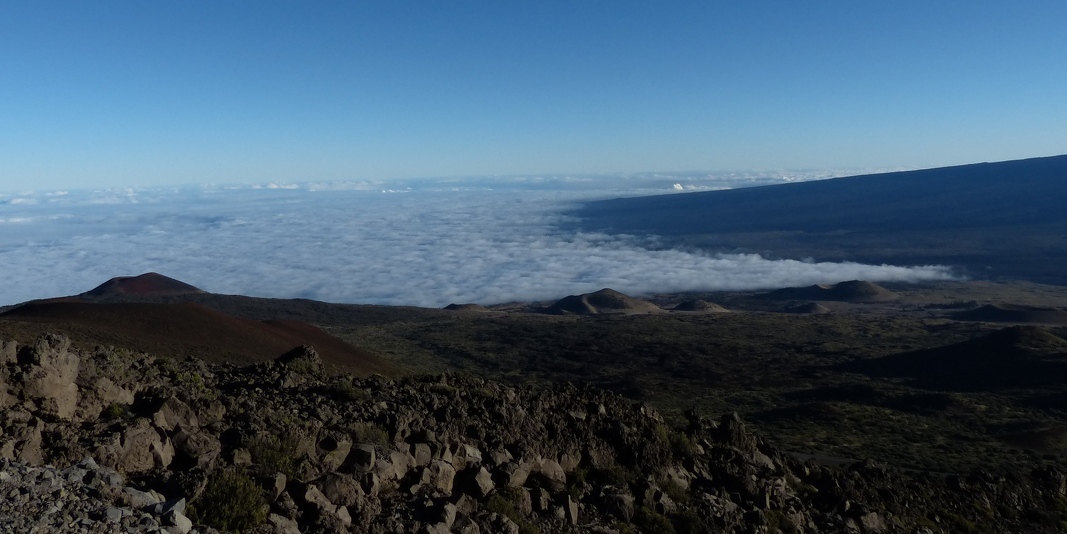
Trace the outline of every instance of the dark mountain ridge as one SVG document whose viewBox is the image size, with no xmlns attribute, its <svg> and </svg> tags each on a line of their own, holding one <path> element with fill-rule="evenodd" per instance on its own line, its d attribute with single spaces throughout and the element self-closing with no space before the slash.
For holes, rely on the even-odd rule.
<svg viewBox="0 0 1067 534">
<path fill-rule="evenodd" d="M 1067 257 L 1067 217 L 1063 216 L 1062 199 L 1067 197 L 1067 155 L 858 176 L 817 181 L 719 191 L 606 200 L 587 203 L 575 212 L 583 229 L 638 235 L 664 236 L 668 245 L 723 251 L 757 252 L 775 257 L 913 265 L 937 263 L 957 266 L 973 275 L 1017 278 L 1054 283 L 1067 283 L 1067 273 L 1052 264 Z"/>
</svg>

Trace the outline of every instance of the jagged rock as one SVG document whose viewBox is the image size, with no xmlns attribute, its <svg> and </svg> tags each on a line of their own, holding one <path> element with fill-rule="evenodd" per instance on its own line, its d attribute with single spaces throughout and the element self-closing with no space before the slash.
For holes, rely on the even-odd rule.
<svg viewBox="0 0 1067 534">
<path fill-rule="evenodd" d="M 475 468 L 481 465 L 482 461 L 482 453 L 478 448 L 467 444 L 455 444 L 449 448 L 452 457 L 450 461 L 457 470 L 460 471 L 470 468 Z"/>
<path fill-rule="evenodd" d="M 436 491 L 443 495 L 451 495 L 452 493 L 454 478 L 456 474 L 455 468 L 450 464 L 442 460 L 433 460 L 428 469 L 429 477 L 428 484 Z"/>
<path fill-rule="evenodd" d="M 81 419 L 94 419 L 100 416 L 101 412 L 106 408 L 117 405 L 126 406 L 133 404 L 135 397 L 134 391 L 114 383 L 109 377 L 101 376 L 96 378 L 79 389 L 80 396 L 76 412 L 76 416 Z"/>
<path fill-rule="evenodd" d="M 543 459 L 536 465 L 532 477 L 535 483 L 555 492 L 563 491 L 566 487 L 566 475 L 559 463 L 551 459 Z"/>
<path fill-rule="evenodd" d="M 412 455 L 414 459 L 414 465 L 420 467 L 428 466 L 433 458 L 433 451 L 429 443 L 417 443 L 412 446 Z"/>
<path fill-rule="evenodd" d="M 416 463 L 415 459 L 409 452 L 394 450 L 389 453 L 389 461 L 392 466 L 395 478 L 398 479 L 402 479 L 407 475 L 410 470 Z"/>
<path fill-rule="evenodd" d="M 48 416 L 69 420 L 74 416 L 78 398 L 78 389 L 76 382 L 80 361 L 79 356 L 70 350 L 70 342 L 66 337 L 49 334 L 43 334 L 32 347 L 23 347 L 17 351 L 17 368 L 13 374 L 7 369 L 0 371 L 0 383 L 14 383 L 17 393 L 11 396 L 25 399 L 35 409 Z"/>
<path fill-rule="evenodd" d="M 363 494 L 363 489 L 357 480 L 350 475 L 334 472 L 325 474 L 315 481 L 315 485 L 322 489 L 320 490 L 330 502 L 338 505 L 350 507 L 355 506 Z"/>
<path fill-rule="evenodd" d="M 192 408 L 177 398 L 172 396 L 165 400 L 155 412 L 152 417 L 153 423 L 159 428 L 167 432 L 171 432 L 176 429 L 180 429 L 186 432 L 195 432 L 199 427 L 198 419 Z"/>
<path fill-rule="evenodd" d="M 619 488 L 610 488 L 604 488 L 601 497 L 605 513 L 615 517 L 624 522 L 630 522 L 635 512 L 635 500 L 633 496 L 620 490 Z"/>
<path fill-rule="evenodd" d="M 570 495 L 566 495 L 563 499 L 564 518 L 572 526 L 578 524 L 579 505 Z"/>
<path fill-rule="evenodd" d="M 885 531 L 886 526 L 880 515 L 876 512 L 870 512 L 860 517 L 860 526 L 861 524 L 864 533 L 878 534 Z"/>
<path fill-rule="evenodd" d="M 519 487 L 525 484 L 531 472 L 532 467 L 529 463 L 523 462 L 510 461 L 498 467 L 495 471 L 494 480 L 501 486 Z"/>
<path fill-rule="evenodd" d="M 184 514 L 176 510 L 172 510 L 163 515 L 164 524 L 176 527 L 181 534 L 187 534 L 192 530 L 193 524 Z"/>
<path fill-rule="evenodd" d="M 337 470 L 349 460 L 353 449 L 353 445 L 349 440 L 332 436 L 321 437 L 316 445 L 316 455 L 320 458 L 319 463 L 322 470 L 327 471 Z"/>
<path fill-rule="evenodd" d="M 377 458 L 374 446 L 371 444 L 356 444 L 350 451 L 344 462 L 343 467 L 347 472 L 365 473 L 374 470 L 376 464 Z"/>
<path fill-rule="evenodd" d="M 122 431 L 113 435 L 98 447 L 94 455 L 104 464 L 126 473 L 135 473 L 147 471 L 157 467 L 167 467 L 173 459 L 175 453 L 171 440 L 157 429 L 146 418 L 138 418 Z"/>
<path fill-rule="evenodd" d="M 295 520 L 291 519 L 275 513 L 272 513 L 268 515 L 266 522 L 272 528 L 272 534 L 301 534 L 298 524 Z"/>
<path fill-rule="evenodd" d="M 506 516 L 496 513 L 492 513 L 489 517 L 488 525 L 491 532 L 502 534 L 519 534 L 520 532 L 519 526 Z"/>
<path fill-rule="evenodd" d="M 42 431 L 45 427 L 44 422 L 32 416 L 29 421 L 20 425 L 16 425 L 6 433 L 0 437 L 0 458 L 14 459 L 33 465 L 44 463 L 44 453 L 42 449 Z"/>
<path fill-rule="evenodd" d="M 496 488 L 491 475 L 484 467 L 480 467 L 476 470 L 468 470 L 463 473 L 461 485 L 461 489 L 464 493 L 468 493 L 480 498 L 485 498 Z"/>
<path fill-rule="evenodd" d="M 293 349 L 278 357 L 276 361 L 289 371 L 307 377 L 323 377 L 325 370 L 321 358 L 316 350 L 312 346 L 305 345 Z M 284 385 L 283 387 L 295 387 L 301 385 L 297 383 Z M 288 378 L 295 381 L 295 377 L 289 374 Z M 300 380 L 301 383 L 306 381 Z"/>
<path fill-rule="evenodd" d="M 29 531 L 5 498 L 13 488 L 83 486 L 108 501 L 84 526 L 87 532 L 113 508 L 111 530 L 140 532 L 181 531 L 182 526 L 168 523 L 164 504 L 183 497 L 200 510 L 204 487 L 223 463 L 243 465 L 265 493 L 272 515 L 256 532 L 416 532 L 422 529 L 469 533 L 516 531 L 516 523 L 486 510 L 491 500 L 504 498 L 526 522 L 547 534 L 568 531 L 609 532 L 615 521 L 634 521 L 643 507 L 676 523 L 683 519 L 699 531 L 768 532 L 773 524 L 794 526 L 796 532 L 920 532 L 928 519 L 950 529 L 946 510 L 969 522 L 986 521 L 992 531 L 1038 531 L 1067 492 L 1067 477 L 1054 468 L 1005 477 L 982 474 L 944 478 L 915 476 L 867 462 L 841 468 L 798 464 L 746 430 L 740 418 L 730 414 L 718 424 L 691 412 L 685 434 L 694 446 L 681 458 L 660 438 L 665 420 L 652 409 L 600 390 L 568 386 L 510 387 L 473 378 L 452 376 L 352 379 L 352 386 L 371 395 L 365 402 L 349 402 L 322 394 L 329 384 L 318 377 L 314 358 L 305 350 L 285 362 L 268 362 L 247 367 L 207 367 L 195 361 L 153 363 L 148 356 L 106 363 L 106 358 L 81 356 L 75 421 L 64 419 L 38 401 L 19 397 L 23 365 L 38 365 L 11 343 L 0 343 L 1 398 L 0 456 L 69 465 L 95 450 L 101 463 L 79 462 L 59 472 L 26 477 L 10 468 L 15 462 L 0 459 L 0 525 L 14 531 Z M 103 397 L 91 391 L 106 376 L 115 387 L 140 393 L 129 410 L 98 421 L 90 408 Z M 391 444 L 362 447 L 350 446 L 356 425 Z M 194 392 L 174 382 L 178 376 L 199 376 Z M 125 488 L 123 479 L 111 466 L 131 475 L 141 489 Z M 959 502 L 998 514 L 977 516 Z M 121 372 L 103 372 L 105 365 L 122 365 Z M 156 487 L 172 500 L 142 489 Z M 193 525 L 196 532 L 212 533 L 201 525 Z"/>
<path fill-rule="evenodd" d="M 221 454 L 221 442 L 208 432 L 195 432 L 191 433 L 181 430 L 173 435 L 172 440 L 175 452 L 180 459 L 183 466 L 194 466 L 201 469 L 209 469 L 214 466 Z"/>
</svg>

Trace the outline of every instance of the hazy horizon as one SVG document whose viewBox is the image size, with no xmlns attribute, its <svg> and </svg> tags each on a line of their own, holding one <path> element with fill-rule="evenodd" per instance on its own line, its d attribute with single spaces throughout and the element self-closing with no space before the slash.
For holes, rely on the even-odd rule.
<svg viewBox="0 0 1067 534">
<path fill-rule="evenodd" d="M 6 5 L 0 26 L 0 69 L 9 83 L 0 85 L 0 191 L 268 182 L 403 181 L 432 177 L 642 173 L 673 169 L 733 169 L 924 168 L 1067 153 L 1067 70 L 1061 68 L 1067 51 L 1062 29 L 1067 3 L 1045 0 L 1021 6 L 971 3 L 955 7 L 912 1 L 877 4 L 831 2 L 814 5 L 773 2 L 648 4 L 643 2 L 436 3 L 418 2 L 295 4 L 277 1 L 156 3 L 121 1 L 64 4 L 16 3 Z"/>
<path fill-rule="evenodd" d="M 155 271 L 213 292 L 277 298 L 308 298 L 333 302 L 439 307 L 456 302 L 494 303 L 549 300 L 608 287 L 635 295 L 680 291 L 758 289 L 862 279 L 878 281 L 942 280 L 954 277 L 948 268 L 937 266 L 910 267 L 766 259 L 753 254 L 717 254 L 657 247 L 654 239 L 574 231 L 564 214 L 579 202 L 615 196 L 716 189 L 826 177 L 821 175 L 784 177 L 751 175 L 742 177 L 651 176 L 631 181 L 632 189 L 617 190 L 618 180 L 515 180 L 507 187 L 488 188 L 485 183 L 445 181 L 392 190 L 359 183 L 266 184 L 251 186 L 122 189 L 0 196 L 0 266 L 9 278 L 0 294 L 2 305 L 84 292 L 111 278 Z"/>
</svg>

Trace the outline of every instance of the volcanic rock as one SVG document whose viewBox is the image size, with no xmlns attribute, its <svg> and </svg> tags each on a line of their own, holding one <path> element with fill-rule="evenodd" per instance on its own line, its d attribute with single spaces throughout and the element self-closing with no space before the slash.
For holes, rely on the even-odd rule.
<svg viewBox="0 0 1067 534">
<path fill-rule="evenodd" d="M 59 418 L 42 402 L 15 403 L 0 413 L 0 527 L 19 533 L 44 524 L 49 532 L 109 531 L 158 532 L 160 527 L 210 534 L 232 504 L 226 495 L 204 489 L 219 480 L 236 475 L 250 485 L 240 496 L 253 496 L 262 531 L 285 532 L 598 532 L 663 529 L 675 524 L 697 532 L 771 532 L 770 525 L 806 532 L 923 532 L 928 525 L 979 523 L 993 531 L 1049 532 L 1059 528 L 1052 513 L 1062 498 L 1067 478 L 1055 468 L 1000 478 L 981 474 L 945 477 L 900 472 L 868 461 L 837 468 L 797 462 L 769 445 L 732 413 L 716 422 L 692 412 L 688 428 L 672 428 L 654 409 L 599 389 L 569 385 L 513 386 L 453 375 L 347 379 L 350 386 L 367 391 L 372 401 L 354 401 L 334 388 L 342 380 L 322 373 L 314 352 L 301 347 L 280 358 L 242 367 L 163 359 L 130 352 L 70 353 L 79 358 L 78 374 L 113 376 L 115 386 L 138 392 L 130 410 L 74 410 L 89 415 L 81 421 Z M 1008 330 L 983 341 L 1000 349 L 1017 347 L 1016 358 L 1044 361 L 1067 342 L 1039 329 Z M 26 346 L 0 344 L 5 370 L 44 359 L 17 361 Z M 324 458 L 343 449 L 348 442 L 353 469 L 334 470 Z M 24 381 L 4 382 L 9 399 L 25 399 Z M 1011 503 L 991 515 L 969 503 Z M 203 415 L 215 401 L 225 406 L 209 425 Z M 184 497 L 193 511 L 188 516 L 176 506 L 158 506 Z M 40 347 L 64 346 L 61 338 L 46 338 Z M 120 471 L 138 485 L 126 491 Z M 91 452 L 100 464 L 81 462 Z"/>
</svg>

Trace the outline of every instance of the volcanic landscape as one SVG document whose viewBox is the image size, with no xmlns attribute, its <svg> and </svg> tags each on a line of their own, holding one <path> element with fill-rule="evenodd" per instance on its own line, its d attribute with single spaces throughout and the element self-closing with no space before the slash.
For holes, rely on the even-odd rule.
<svg viewBox="0 0 1067 534">
<path fill-rule="evenodd" d="M 1067 257 L 1063 215 L 1035 185 L 1041 178 L 1061 188 L 1067 173 L 1067 156 L 887 176 L 878 187 L 904 180 L 913 188 L 846 224 L 826 218 L 797 242 L 776 233 L 826 202 L 877 194 L 866 177 L 719 192 L 590 203 L 584 224 L 630 232 L 658 232 L 692 248 L 725 246 L 785 255 L 808 242 L 814 259 L 935 260 L 969 274 L 950 281 L 911 283 L 846 280 L 805 287 L 631 295 L 609 288 L 544 302 L 456 303 L 443 308 L 363 305 L 216 294 L 159 273 L 127 273 L 79 293 L 0 308 L 0 520 L 13 531 L 68 532 L 826 532 L 1060 532 L 1067 528 L 1067 293 L 1058 258 Z M 665 212 L 682 221 L 703 211 L 786 201 L 794 208 L 758 227 L 735 219 L 720 233 L 706 221 L 673 233 L 652 228 L 665 220 L 620 215 Z M 893 223 L 930 198 L 957 192 L 953 179 L 985 184 L 925 229 Z M 998 239 L 997 248 L 983 249 L 973 236 L 985 233 Z M 991 207 L 1011 182 L 1013 202 Z"/>
</svg>

